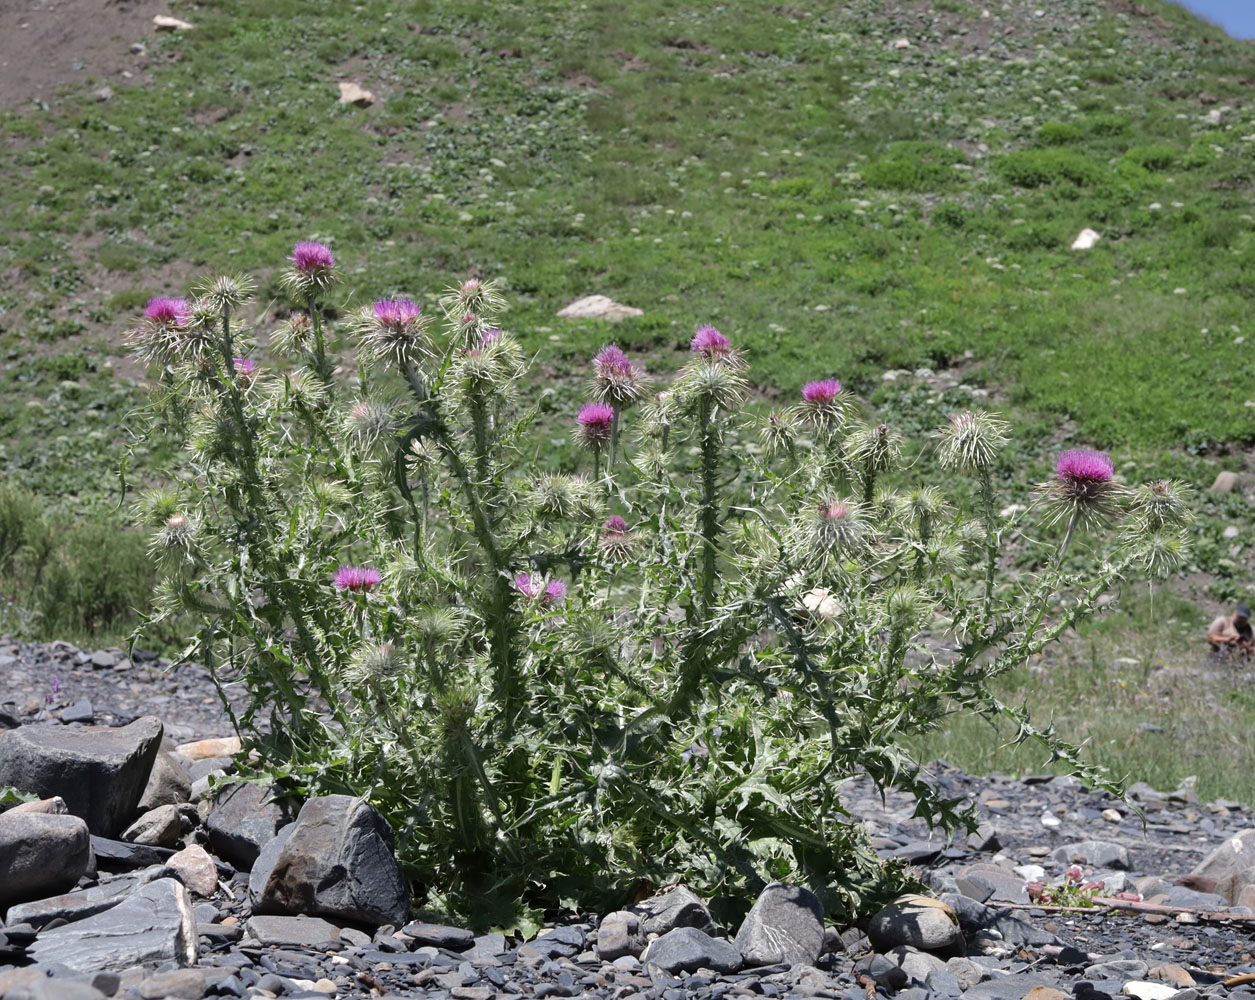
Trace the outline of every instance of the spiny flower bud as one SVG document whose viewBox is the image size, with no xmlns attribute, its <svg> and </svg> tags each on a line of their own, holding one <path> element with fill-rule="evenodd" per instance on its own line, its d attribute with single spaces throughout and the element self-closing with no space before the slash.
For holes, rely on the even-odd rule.
<svg viewBox="0 0 1255 1000">
<path fill-rule="evenodd" d="M 698 327 L 690 343 L 690 350 L 705 360 L 740 368 L 744 366 L 744 360 L 730 340 L 713 326 L 706 324 Z"/>
<path fill-rule="evenodd" d="M 620 408 L 631 406 L 644 392 L 644 386 L 640 371 L 617 345 L 611 344 L 601 350 L 593 359 L 594 374 L 590 384 L 590 392 L 595 400 Z"/>
<path fill-rule="evenodd" d="M 228 310 L 235 310 L 249 300 L 256 286 L 249 275 L 241 273 L 234 275 L 225 275 L 203 281 L 196 287 L 201 296 L 219 315 Z"/>
<path fill-rule="evenodd" d="M 167 550 L 176 549 L 186 551 L 191 548 L 194 535 L 194 527 L 192 522 L 184 513 L 174 513 L 167 518 L 158 532 L 154 548 Z"/>
<path fill-rule="evenodd" d="M 293 263 L 281 278 L 282 284 L 304 300 L 308 300 L 330 288 L 339 278 L 334 255 L 326 245 L 316 241 L 301 241 L 294 245 L 292 254 L 288 259 Z"/>
<path fill-rule="evenodd" d="M 834 554 L 853 558 L 862 553 L 867 547 L 870 531 L 859 506 L 851 501 L 839 499 L 825 499 L 813 504 L 804 521 L 807 534 L 807 541 L 816 554 Z"/>
<path fill-rule="evenodd" d="M 447 316 L 452 319 L 470 314 L 475 316 L 490 315 L 503 311 L 506 307 L 506 301 L 500 290 L 500 282 L 496 279 L 484 281 L 476 278 L 470 278 L 459 285 L 447 288 L 441 298 L 440 303 Z"/>
<path fill-rule="evenodd" d="M 429 352 L 431 342 L 427 332 L 428 322 L 419 305 L 409 298 L 402 297 L 377 300 L 371 307 L 362 311 L 355 328 L 359 343 L 368 358 L 385 362 L 399 368 L 419 363 Z"/>
<path fill-rule="evenodd" d="M 982 411 L 966 411 L 951 417 L 948 425 L 942 429 L 939 453 L 939 461 L 943 468 L 985 468 L 992 464 L 1000 450 L 1008 440 L 1009 425 L 995 415 Z"/>
<path fill-rule="evenodd" d="M 1114 480 L 1114 469 L 1111 459 L 1106 453 L 1085 449 L 1073 449 L 1062 452 L 1057 459 L 1055 477 L 1037 487 L 1037 498 L 1047 511 L 1047 522 L 1052 524 L 1061 519 L 1075 517 L 1084 522 L 1095 522 L 1118 515 L 1120 511 L 1119 503 L 1124 491 Z"/>
<path fill-rule="evenodd" d="M 678 405 L 691 414 L 704 405 L 710 410 L 721 409 L 727 411 L 736 410 L 744 399 L 747 383 L 741 371 L 718 360 L 698 360 L 685 366 L 674 384 L 674 395 Z"/>
<path fill-rule="evenodd" d="M 803 388 L 802 393 L 801 414 L 809 421 L 820 425 L 831 425 L 843 421 L 846 414 L 848 397 L 844 394 L 842 384 L 835 378 L 807 383 Z"/>
<path fill-rule="evenodd" d="M 767 454 L 793 454 L 799 428 L 794 416 L 790 411 L 771 412 L 760 430 L 760 437 Z"/>
<path fill-rule="evenodd" d="M 601 551 L 609 558 L 615 561 L 625 560 L 630 556 L 635 545 L 635 536 L 629 530 L 625 519 L 617 515 L 612 515 L 606 519 L 598 544 Z"/>
<path fill-rule="evenodd" d="M 901 449 L 901 437 L 886 424 L 860 426 L 851 432 L 844 443 L 845 454 L 848 461 L 874 473 L 884 472 L 892 467 Z"/>
<path fill-rule="evenodd" d="M 369 446 L 384 436 L 391 433 L 395 427 L 395 420 L 388 405 L 380 400 L 367 398 L 359 400 L 352 404 L 345 418 L 346 431 L 364 445 Z"/>
<path fill-rule="evenodd" d="M 233 368 L 237 381 L 242 385 L 247 386 L 252 384 L 257 374 L 257 367 L 255 363 L 251 358 L 245 357 L 233 359 Z"/>
<path fill-rule="evenodd" d="M 576 441 L 586 447 L 596 450 L 608 443 L 611 437 L 615 412 L 613 407 L 604 403 L 589 403 L 582 406 L 577 416 Z"/>
<path fill-rule="evenodd" d="M 542 605 L 558 605 L 564 603 L 566 599 L 567 589 L 566 584 L 559 580 L 548 580 L 525 573 L 519 573 L 515 578 L 514 583 L 515 589 L 526 598 L 534 600 L 538 598 Z"/>
<path fill-rule="evenodd" d="M 312 320 L 307 313 L 300 312 L 293 314 L 272 333 L 269 346 L 274 350 L 287 355 L 297 355 L 309 352 L 313 348 L 315 340 Z"/>
<path fill-rule="evenodd" d="M 548 475 L 537 478 L 528 489 L 527 500 L 536 517 L 546 521 L 560 521 L 580 519 L 587 516 L 596 506 L 596 494 L 591 484 L 580 476 Z"/>
<path fill-rule="evenodd" d="M 1129 495 L 1129 508 L 1138 525 L 1145 530 L 1152 531 L 1168 527 L 1183 526 L 1194 520 L 1194 513 L 1188 505 L 1192 491 L 1190 486 L 1184 482 L 1168 480 L 1159 480 L 1134 488 Z"/>
<path fill-rule="evenodd" d="M 389 642 L 365 647 L 354 654 L 349 667 L 349 680 L 354 683 L 366 685 L 375 685 L 381 682 L 395 678 L 403 669 L 403 658 L 400 650 Z"/>
</svg>

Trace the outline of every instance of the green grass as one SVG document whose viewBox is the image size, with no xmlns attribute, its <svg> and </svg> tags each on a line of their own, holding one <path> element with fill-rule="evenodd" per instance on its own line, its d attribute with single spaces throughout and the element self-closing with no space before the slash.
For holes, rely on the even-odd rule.
<svg viewBox="0 0 1255 1000">
<path fill-rule="evenodd" d="M 52 108 L 0 111 L 5 187 L 0 258 L 10 278 L 0 293 L 0 460 L 8 483 L 36 491 L 53 510 L 78 519 L 118 518 L 120 464 L 133 482 L 168 466 L 173 442 L 132 438 L 125 415 L 145 400 L 139 372 L 124 358 L 123 335 L 150 294 L 185 292 L 199 273 L 255 271 L 262 326 L 284 302 L 276 277 L 294 239 L 327 240 L 346 268 L 342 307 L 388 292 L 427 297 L 465 274 L 504 277 L 513 307 L 509 322 L 541 360 L 550 462 L 572 462 L 565 428 L 589 354 L 613 336 L 662 374 L 676 367 L 695 322 L 714 322 L 750 352 L 756 389 L 792 394 L 811 377 L 837 374 L 883 416 L 918 434 L 976 398 L 943 382 L 985 390 L 1016 425 L 1018 446 L 1001 471 L 1009 502 L 1022 502 L 1058 447 L 1086 443 L 1112 450 L 1125 477 L 1182 476 L 1204 491 L 1219 468 L 1243 468 L 1255 439 L 1255 357 L 1249 307 L 1255 292 L 1255 103 L 1255 46 L 1235 42 L 1172 4 L 1142 0 L 1154 17 L 1134 17 L 1104 0 L 1063 0 L 992 5 L 975 0 L 887 5 L 878 1 L 706 4 L 436 0 L 407 4 L 221 0 L 184 11 L 195 31 L 148 38 L 154 82 L 97 104 L 84 89 Z M 1250 588 L 1249 501 L 1202 494 L 1188 596 L 1221 601 Z M 554 318 L 562 304 L 597 291 L 646 310 L 618 327 Z M 1165 649 L 1185 649 L 1211 608 L 1136 624 Z M 1078 664 L 1051 698 L 1114 695 L 1115 674 Z M 370 109 L 338 106 L 336 81 L 359 80 L 380 98 Z M 1084 226 L 1104 237 L 1092 252 L 1068 249 Z M 939 376 L 882 381 L 885 371 L 924 368 Z"/>
</svg>

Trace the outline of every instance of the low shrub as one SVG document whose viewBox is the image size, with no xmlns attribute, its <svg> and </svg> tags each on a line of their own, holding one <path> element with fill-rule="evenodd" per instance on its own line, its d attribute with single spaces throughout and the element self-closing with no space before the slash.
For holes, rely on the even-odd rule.
<svg viewBox="0 0 1255 1000">
<path fill-rule="evenodd" d="M 999 569 L 1004 537 L 1023 530 L 1004 517 L 993 474 L 1006 443 L 1006 425 L 989 413 L 956 413 L 934 439 L 908 442 L 887 425 L 865 423 L 852 396 L 832 377 L 809 382 L 797 401 L 756 422 L 744 415 L 749 366 L 734 342 L 709 325 L 695 331 L 687 365 L 658 387 L 615 344 L 592 359 L 586 404 L 566 418 L 584 457 L 579 475 L 541 472 L 530 459 L 554 434 L 525 395 L 527 360 L 516 339 L 498 327 L 504 303 L 495 283 L 470 280 L 444 294 L 439 325 L 408 298 L 381 299 L 346 321 L 363 375 L 357 386 L 340 380 L 322 304 L 339 279 L 333 254 L 321 244 L 297 244 L 283 284 L 302 308 L 269 337 L 270 364 L 251 357 L 257 343 L 234 323 L 250 289 L 243 278 L 210 281 L 197 301 L 154 299 L 132 338 L 178 408 L 156 420 L 187 418 L 187 478 L 135 499 L 165 572 L 153 623 L 182 613 L 197 624 L 186 650 L 248 699 L 236 722 L 262 773 L 299 795 L 345 790 L 368 796 L 393 822 L 401 858 L 426 905 L 456 910 L 477 925 L 510 921 L 494 904 L 613 907 L 647 885 L 683 880 L 712 897 L 782 878 L 811 884 L 834 914 L 850 916 L 903 886 L 903 870 L 882 863 L 840 807 L 840 780 L 858 773 L 917 795 L 920 813 L 947 830 L 972 818 L 929 781 L 903 743 L 961 709 L 1006 718 L 1091 783 L 1115 787 L 1071 747 L 990 692 L 990 680 L 1025 662 L 1090 613 L 1113 580 L 1141 566 L 1160 572 L 1179 560 L 1186 514 L 1178 484 L 1120 487 L 1105 454 L 1068 451 L 1038 495 L 1038 516 L 1064 535 L 1039 577 L 1004 581 Z M 1082 530 L 1106 547 L 1081 576 L 1065 573 L 1063 555 Z M 932 482 L 937 465 L 971 475 L 976 507 L 944 495 Z M 1117 539 L 1104 526 L 1120 512 L 1129 515 Z"/>
<path fill-rule="evenodd" d="M 1088 187 L 1100 183 L 1106 174 L 1104 166 L 1082 154 L 1062 149 L 1044 150 L 1020 150 L 1005 154 L 994 161 L 994 170 L 1005 180 L 1016 187 L 1031 188 L 1057 184 L 1069 184 L 1079 187 Z"/>
<path fill-rule="evenodd" d="M 1165 145 L 1151 145 L 1131 148 L 1124 155 L 1123 159 L 1139 166 L 1148 171 L 1157 172 L 1169 169 L 1177 159 L 1179 153 L 1175 148 Z"/>
<path fill-rule="evenodd" d="M 1079 126 L 1073 123 L 1053 122 L 1047 122 L 1038 127 L 1038 138 L 1042 144 L 1050 146 L 1066 145 L 1078 141 L 1081 137 L 1081 130 Z"/>
<path fill-rule="evenodd" d="M 906 191 L 927 191 L 950 186 L 956 183 L 959 175 L 953 165 L 966 162 L 966 158 L 961 151 L 938 143 L 915 141 L 905 141 L 892 144 L 884 156 L 860 168 L 860 176 L 869 186 Z"/>
</svg>

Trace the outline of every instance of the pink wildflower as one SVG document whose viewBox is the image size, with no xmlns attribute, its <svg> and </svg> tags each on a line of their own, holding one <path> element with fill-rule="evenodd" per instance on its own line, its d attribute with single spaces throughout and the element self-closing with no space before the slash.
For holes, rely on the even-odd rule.
<svg viewBox="0 0 1255 1000">
<path fill-rule="evenodd" d="M 606 532 L 622 533 L 627 531 L 627 524 L 624 518 L 618 515 L 611 515 L 604 523 L 603 527 Z"/>
<path fill-rule="evenodd" d="M 1104 452 L 1085 449 L 1065 450 L 1059 455 L 1056 465 L 1056 479 L 1075 483 L 1107 483 L 1113 478 L 1114 470 L 1111 458 Z"/>
<path fill-rule="evenodd" d="M 837 379 L 828 379 L 807 383 L 802 390 L 803 399 L 809 404 L 821 406 L 831 403 L 842 391 L 842 385 Z"/>
<path fill-rule="evenodd" d="M 629 530 L 626 520 L 622 517 L 617 515 L 610 515 L 603 524 L 603 532 L 599 541 L 599 546 L 604 553 L 613 560 L 625 559 L 633 550 L 635 543 L 635 537 Z"/>
<path fill-rule="evenodd" d="M 156 323 L 168 323 L 176 325 L 184 325 L 190 320 L 192 311 L 188 302 L 184 298 L 164 297 L 155 297 L 148 300 L 144 313 L 146 318 Z"/>
<path fill-rule="evenodd" d="M 411 299 L 403 297 L 391 299 L 381 299 L 374 302 L 373 309 L 375 320 L 382 326 L 395 329 L 403 329 L 411 325 L 418 320 L 422 312 L 421 307 Z"/>
<path fill-rule="evenodd" d="M 292 254 L 289 258 L 297 271 L 309 273 L 329 272 L 335 265 L 335 259 L 331 250 L 324 244 L 312 241 L 301 241 L 294 245 Z"/>
<path fill-rule="evenodd" d="M 567 588 L 565 583 L 560 580 L 550 580 L 546 586 L 542 598 L 542 602 L 546 604 L 558 604 L 565 601 L 567 593 Z"/>
<path fill-rule="evenodd" d="M 357 593 L 369 591 L 381 583 L 382 577 L 378 570 L 370 567 L 345 565 L 338 568 L 333 577 L 332 583 L 335 588 L 342 591 L 347 590 Z"/>
<path fill-rule="evenodd" d="M 514 580 L 514 586 L 516 590 L 524 596 L 530 598 L 535 598 L 541 589 L 541 581 L 535 580 L 530 574 L 524 573 L 518 573 Z"/>
<path fill-rule="evenodd" d="M 256 373 L 256 366 L 253 360 L 247 357 L 233 359 L 233 365 L 235 373 L 246 380 L 251 378 Z"/>
<path fill-rule="evenodd" d="M 577 438 L 586 446 L 596 449 L 611 439 L 615 411 L 613 407 L 605 403 L 594 402 L 582 406 L 577 417 Z"/>
<path fill-rule="evenodd" d="M 714 326 L 707 324 L 699 327 L 691 341 L 690 348 L 693 353 L 702 355 L 708 358 L 719 358 L 729 355 L 733 349 L 730 340 L 718 331 Z"/>
<path fill-rule="evenodd" d="M 611 344 L 601 350 L 593 359 L 595 373 L 599 376 L 620 375 L 630 374 L 632 370 L 632 363 L 623 351 L 615 344 Z"/>
<path fill-rule="evenodd" d="M 497 328 L 490 328 L 483 331 L 481 338 L 481 342 L 484 347 L 500 340 L 504 335 L 503 331 Z"/>
</svg>

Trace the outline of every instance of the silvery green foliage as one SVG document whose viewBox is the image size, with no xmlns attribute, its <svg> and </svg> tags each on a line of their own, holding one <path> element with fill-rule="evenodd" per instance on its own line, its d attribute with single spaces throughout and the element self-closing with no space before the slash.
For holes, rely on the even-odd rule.
<svg viewBox="0 0 1255 1000">
<path fill-rule="evenodd" d="M 957 709 L 1005 716 L 1090 782 L 1108 785 L 1072 748 L 993 696 L 988 681 L 1032 656 L 1094 610 L 1099 595 L 1140 559 L 1170 565 L 1186 512 L 1176 487 L 1160 483 L 1131 494 L 1132 515 L 1114 553 L 1080 580 L 1053 569 L 1024 585 L 996 579 L 1004 530 L 989 471 L 1006 439 L 1006 426 L 988 414 L 960 414 L 936 443 L 905 442 L 889 427 L 861 423 L 856 401 L 833 380 L 818 385 L 800 405 L 763 420 L 761 458 L 728 449 L 728 431 L 746 427 L 747 360 L 714 328 L 700 329 L 691 362 L 670 382 L 653 386 L 616 347 L 597 356 L 589 393 L 617 405 L 610 434 L 593 436 L 584 475 L 541 473 L 528 465 L 532 386 L 518 341 L 496 328 L 504 303 L 495 283 L 471 281 L 447 292 L 436 324 L 408 300 L 388 300 L 350 320 L 366 372 L 354 388 L 337 378 L 319 302 L 333 276 L 292 282 L 307 306 L 269 341 L 289 356 L 243 363 L 253 339 L 235 321 L 247 283 L 217 281 L 189 313 L 135 339 L 161 370 L 167 412 L 187 419 L 187 477 L 136 502 L 168 569 L 159 613 L 197 624 L 186 654 L 209 664 L 222 687 L 247 693 L 236 725 L 265 768 L 301 791 L 366 793 L 391 819 L 407 869 L 436 903 L 471 906 L 497 895 L 553 902 L 627 892 L 641 881 L 684 880 L 707 893 L 781 877 L 813 884 L 834 912 L 849 911 L 902 879 L 882 866 L 840 807 L 839 782 L 858 773 L 917 794 L 920 814 L 948 830 L 963 825 L 962 803 L 944 800 L 903 746 Z M 979 511 L 958 510 L 931 481 L 940 462 L 978 479 Z"/>
</svg>

